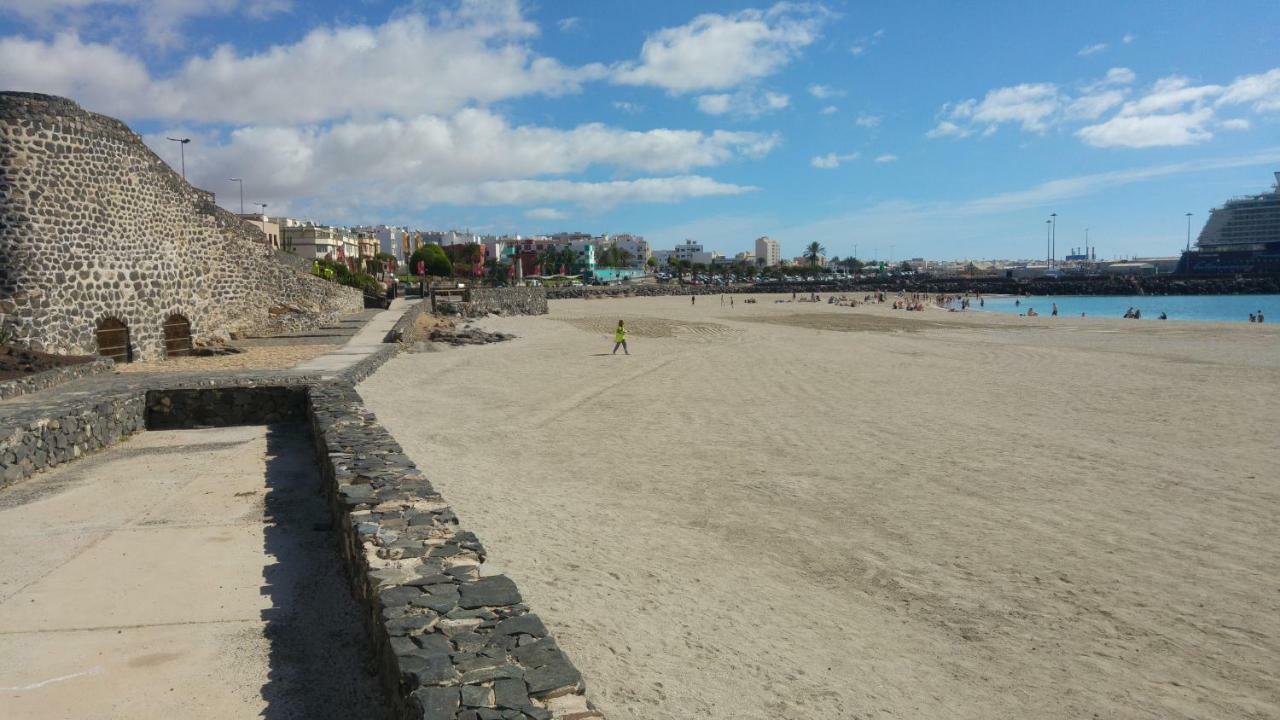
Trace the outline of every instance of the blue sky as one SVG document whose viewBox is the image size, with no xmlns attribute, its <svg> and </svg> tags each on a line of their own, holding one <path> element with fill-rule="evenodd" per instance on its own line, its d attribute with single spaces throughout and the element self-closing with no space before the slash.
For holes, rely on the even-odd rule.
<svg viewBox="0 0 1280 720">
<path fill-rule="evenodd" d="M 1280 6 L 1273 2 L 873 3 L 624 2 L 477 0 L 408 3 L 241 0 L 0 0 L 0 88 L 69 95 L 87 108 L 124 119 L 176 168 L 177 152 L 167 135 L 188 135 L 187 176 L 233 210 L 239 203 L 231 177 L 245 177 L 247 201 L 268 203 L 268 211 L 345 224 L 380 222 L 492 232 L 642 232 L 660 249 L 690 237 L 724 253 L 742 250 L 763 233 L 780 240 L 787 256 L 816 239 L 834 255 L 949 258 L 1043 257 L 1045 217 L 1056 211 L 1059 254 L 1082 243 L 1086 227 L 1101 256 L 1175 254 L 1185 240 L 1187 211 L 1197 232 L 1209 209 L 1231 195 L 1265 191 L 1280 166 Z"/>
</svg>

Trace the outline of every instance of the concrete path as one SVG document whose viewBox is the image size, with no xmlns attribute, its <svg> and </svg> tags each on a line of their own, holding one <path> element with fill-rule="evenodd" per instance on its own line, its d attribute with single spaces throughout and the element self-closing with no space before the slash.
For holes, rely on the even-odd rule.
<svg viewBox="0 0 1280 720">
<path fill-rule="evenodd" d="M 328 375 L 340 373 L 386 346 L 383 340 L 403 314 L 422 300 L 399 298 L 393 300 L 390 309 L 380 312 L 374 316 L 344 345 L 335 351 L 312 359 L 293 367 L 295 371 Z"/>
<path fill-rule="evenodd" d="M 143 433 L 109 451 L 48 472 L 0 491 L 0 718 L 354 718 L 381 713 L 379 690 L 360 665 L 368 658 L 360 616 L 345 582 L 307 438 L 300 428 L 272 426 Z"/>
</svg>

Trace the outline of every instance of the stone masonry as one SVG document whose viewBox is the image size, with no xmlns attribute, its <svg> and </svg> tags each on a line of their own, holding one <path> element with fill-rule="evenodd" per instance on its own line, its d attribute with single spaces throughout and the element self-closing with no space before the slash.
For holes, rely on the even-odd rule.
<svg viewBox="0 0 1280 720">
<path fill-rule="evenodd" d="M 361 292 L 310 275 L 295 257 L 283 262 L 262 240 L 261 231 L 215 206 L 213 194 L 191 187 L 121 122 L 83 109 L 62 97 L 0 91 L 0 326 L 12 328 L 19 343 L 41 351 L 68 354 L 96 354 L 98 323 L 110 317 L 127 324 L 133 359 L 158 359 L 164 355 L 163 322 L 174 313 L 188 319 L 195 343 L 224 339 L 236 333 L 264 333 L 276 328 L 313 327 L 364 307 Z"/>
</svg>

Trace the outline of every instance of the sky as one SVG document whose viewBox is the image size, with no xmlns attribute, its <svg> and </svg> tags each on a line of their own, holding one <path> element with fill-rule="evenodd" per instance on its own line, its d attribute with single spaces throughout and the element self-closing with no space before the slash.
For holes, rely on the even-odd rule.
<svg viewBox="0 0 1280 720">
<path fill-rule="evenodd" d="M 690 239 L 727 254 L 748 249 L 761 234 L 780 240 L 785 257 L 818 240 L 833 256 L 885 259 L 1043 258 L 1049 213 L 1055 213 L 1058 257 L 1089 239 L 1101 258 L 1176 254 L 1186 242 L 1188 211 L 1194 240 L 1210 209 L 1231 196 L 1268 191 L 1280 166 L 1280 2 L 1244 0 L 1225 2 L 793 2 L 767 3 L 600 0 L 458 0 L 404 3 L 354 0 L 0 0 L 0 89 L 52 93 L 128 122 L 162 158 L 179 168 L 179 149 L 168 137 L 187 137 L 186 170 L 192 184 L 215 192 L 224 208 L 240 210 L 235 177 L 243 178 L 247 209 L 337 224 L 400 224 L 421 229 L 466 229 L 486 234 L 570 231 L 644 234 L 656 250 Z"/>
</svg>

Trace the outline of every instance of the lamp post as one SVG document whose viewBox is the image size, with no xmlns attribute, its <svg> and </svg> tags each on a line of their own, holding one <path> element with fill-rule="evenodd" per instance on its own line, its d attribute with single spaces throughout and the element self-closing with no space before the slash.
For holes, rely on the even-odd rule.
<svg viewBox="0 0 1280 720">
<path fill-rule="evenodd" d="M 185 180 L 185 144 L 190 143 L 190 138 L 179 138 L 167 137 L 167 140 L 173 141 L 179 143 L 180 147 L 181 169 L 183 179 Z"/>
<path fill-rule="evenodd" d="M 261 212 L 265 218 L 265 214 L 266 209 L 269 205 L 265 203 L 254 203 L 257 205 L 261 208 Z"/>
<path fill-rule="evenodd" d="M 244 203 L 243 182 L 243 178 L 230 178 L 229 181 L 236 182 L 239 184 L 240 196 L 240 214 L 243 215 L 244 213 Z"/>
<path fill-rule="evenodd" d="M 1050 253 L 1050 266 L 1051 268 L 1056 261 L 1056 213 L 1051 213 L 1051 230 Z"/>
<path fill-rule="evenodd" d="M 1191 222 L 1191 218 L 1194 213 L 1188 212 L 1185 215 L 1187 219 L 1186 251 L 1189 252 L 1190 246 Z"/>
</svg>

